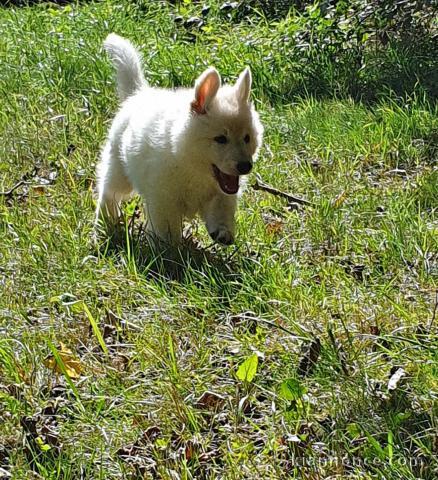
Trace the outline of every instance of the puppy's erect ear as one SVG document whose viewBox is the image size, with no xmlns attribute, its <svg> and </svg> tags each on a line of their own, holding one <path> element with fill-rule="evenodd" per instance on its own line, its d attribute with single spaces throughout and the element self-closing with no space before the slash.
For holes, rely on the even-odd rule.
<svg viewBox="0 0 438 480">
<path fill-rule="evenodd" d="M 242 72 L 236 82 L 235 87 L 238 100 L 242 103 L 247 103 L 249 99 L 251 89 L 252 81 L 252 76 L 249 67 L 246 67 Z"/>
<path fill-rule="evenodd" d="M 208 106 L 217 93 L 217 92 L 221 85 L 221 79 L 219 74 L 215 68 L 209 68 L 200 75 L 196 81 L 195 86 L 195 98 L 191 104 L 192 111 L 193 111 L 199 114 L 206 114 L 207 112 Z"/>
</svg>

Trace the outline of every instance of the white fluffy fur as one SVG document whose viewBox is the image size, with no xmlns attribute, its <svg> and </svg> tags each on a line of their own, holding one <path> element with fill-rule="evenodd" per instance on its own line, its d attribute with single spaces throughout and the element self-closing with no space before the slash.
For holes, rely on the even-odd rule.
<svg viewBox="0 0 438 480">
<path fill-rule="evenodd" d="M 119 215 L 120 202 L 136 191 L 144 198 L 148 229 L 161 239 L 175 244 L 181 240 L 183 218 L 190 218 L 199 213 L 205 221 L 210 237 L 226 245 L 233 241 L 235 232 L 234 218 L 238 194 L 225 194 L 214 175 L 213 164 L 227 175 L 238 175 L 237 163 L 244 162 L 252 164 L 262 140 L 263 129 L 258 116 L 249 100 L 251 85 L 251 71 L 246 67 L 234 86 L 222 86 L 219 74 L 215 69 L 209 68 L 197 79 L 194 89 L 167 90 L 147 86 L 142 73 L 140 55 L 130 42 L 112 33 L 103 44 L 117 69 L 118 90 L 122 105 L 113 122 L 98 167 L 98 202 L 95 222 L 114 223 Z M 225 135 L 227 139 L 225 144 L 217 142 L 217 137 Z"/>
</svg>

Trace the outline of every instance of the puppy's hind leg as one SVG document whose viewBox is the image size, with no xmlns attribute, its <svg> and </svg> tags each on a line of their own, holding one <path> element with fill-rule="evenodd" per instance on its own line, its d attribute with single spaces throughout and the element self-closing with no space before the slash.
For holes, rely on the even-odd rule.
<svg viewBox="0 0 438 480">
<path fill-rule="evenodd" d="M 235 229 L 235 221 L 234 217 L 237 204 L 237 198 L 235 195 L 231 196 L 225 195 L 216 195 L 204 208 L 201 213 L 206 225 L 209 235 L 213 240 L 225 245 L 229 245 L 234 243 Z"/>
<path fill-rule="evenodd" d="M 98 166 L 98 198 L 95 219 L 95 226 L 114 227 L 120 216 L 120 207 L 121 201 L 129 196 L 132 191 L 132 187 L 124 171 L 118 155 L 119 154 L 115 154 L 115 148 L 108 142 L 103 151 L 101 160 Z"/>
</svg>

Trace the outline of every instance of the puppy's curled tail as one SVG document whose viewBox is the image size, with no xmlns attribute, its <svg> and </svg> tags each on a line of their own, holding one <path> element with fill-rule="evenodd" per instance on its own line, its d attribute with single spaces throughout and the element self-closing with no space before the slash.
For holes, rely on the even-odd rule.
<svg viewBox="0 0 438 480">
<path fill-rule="evenodd" d="M 111 32 L 104 42 L 104 47 L 117 70 L 117 87 L 120 100 L 122 101 L 146 85 L 146 82 L 141 67 L 141 55 L 129 41 Z"/>
</svg>

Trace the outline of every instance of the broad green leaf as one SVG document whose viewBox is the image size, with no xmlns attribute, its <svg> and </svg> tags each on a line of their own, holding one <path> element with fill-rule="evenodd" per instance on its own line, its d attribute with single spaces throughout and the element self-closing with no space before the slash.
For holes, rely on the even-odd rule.
<svg viewBox="0 0 438 480">
<path fill-rule="evenodd" d="M 279 393 L 281 397 L 287 400 L 291 401 L 296 400 L 302 397 L 306 393 L 306 389 L 296 378 L 290 378 L 283 381 L 280 385 Z"/>
<path fill-rule="evenodd" d="M 250 383 L 254 378 L 257 372 L 258 364 L 258 356 L 255 354 L 245 360 L 239 367 L 237 371 L 237 377 L 242 381 Z"/>
</svg>

